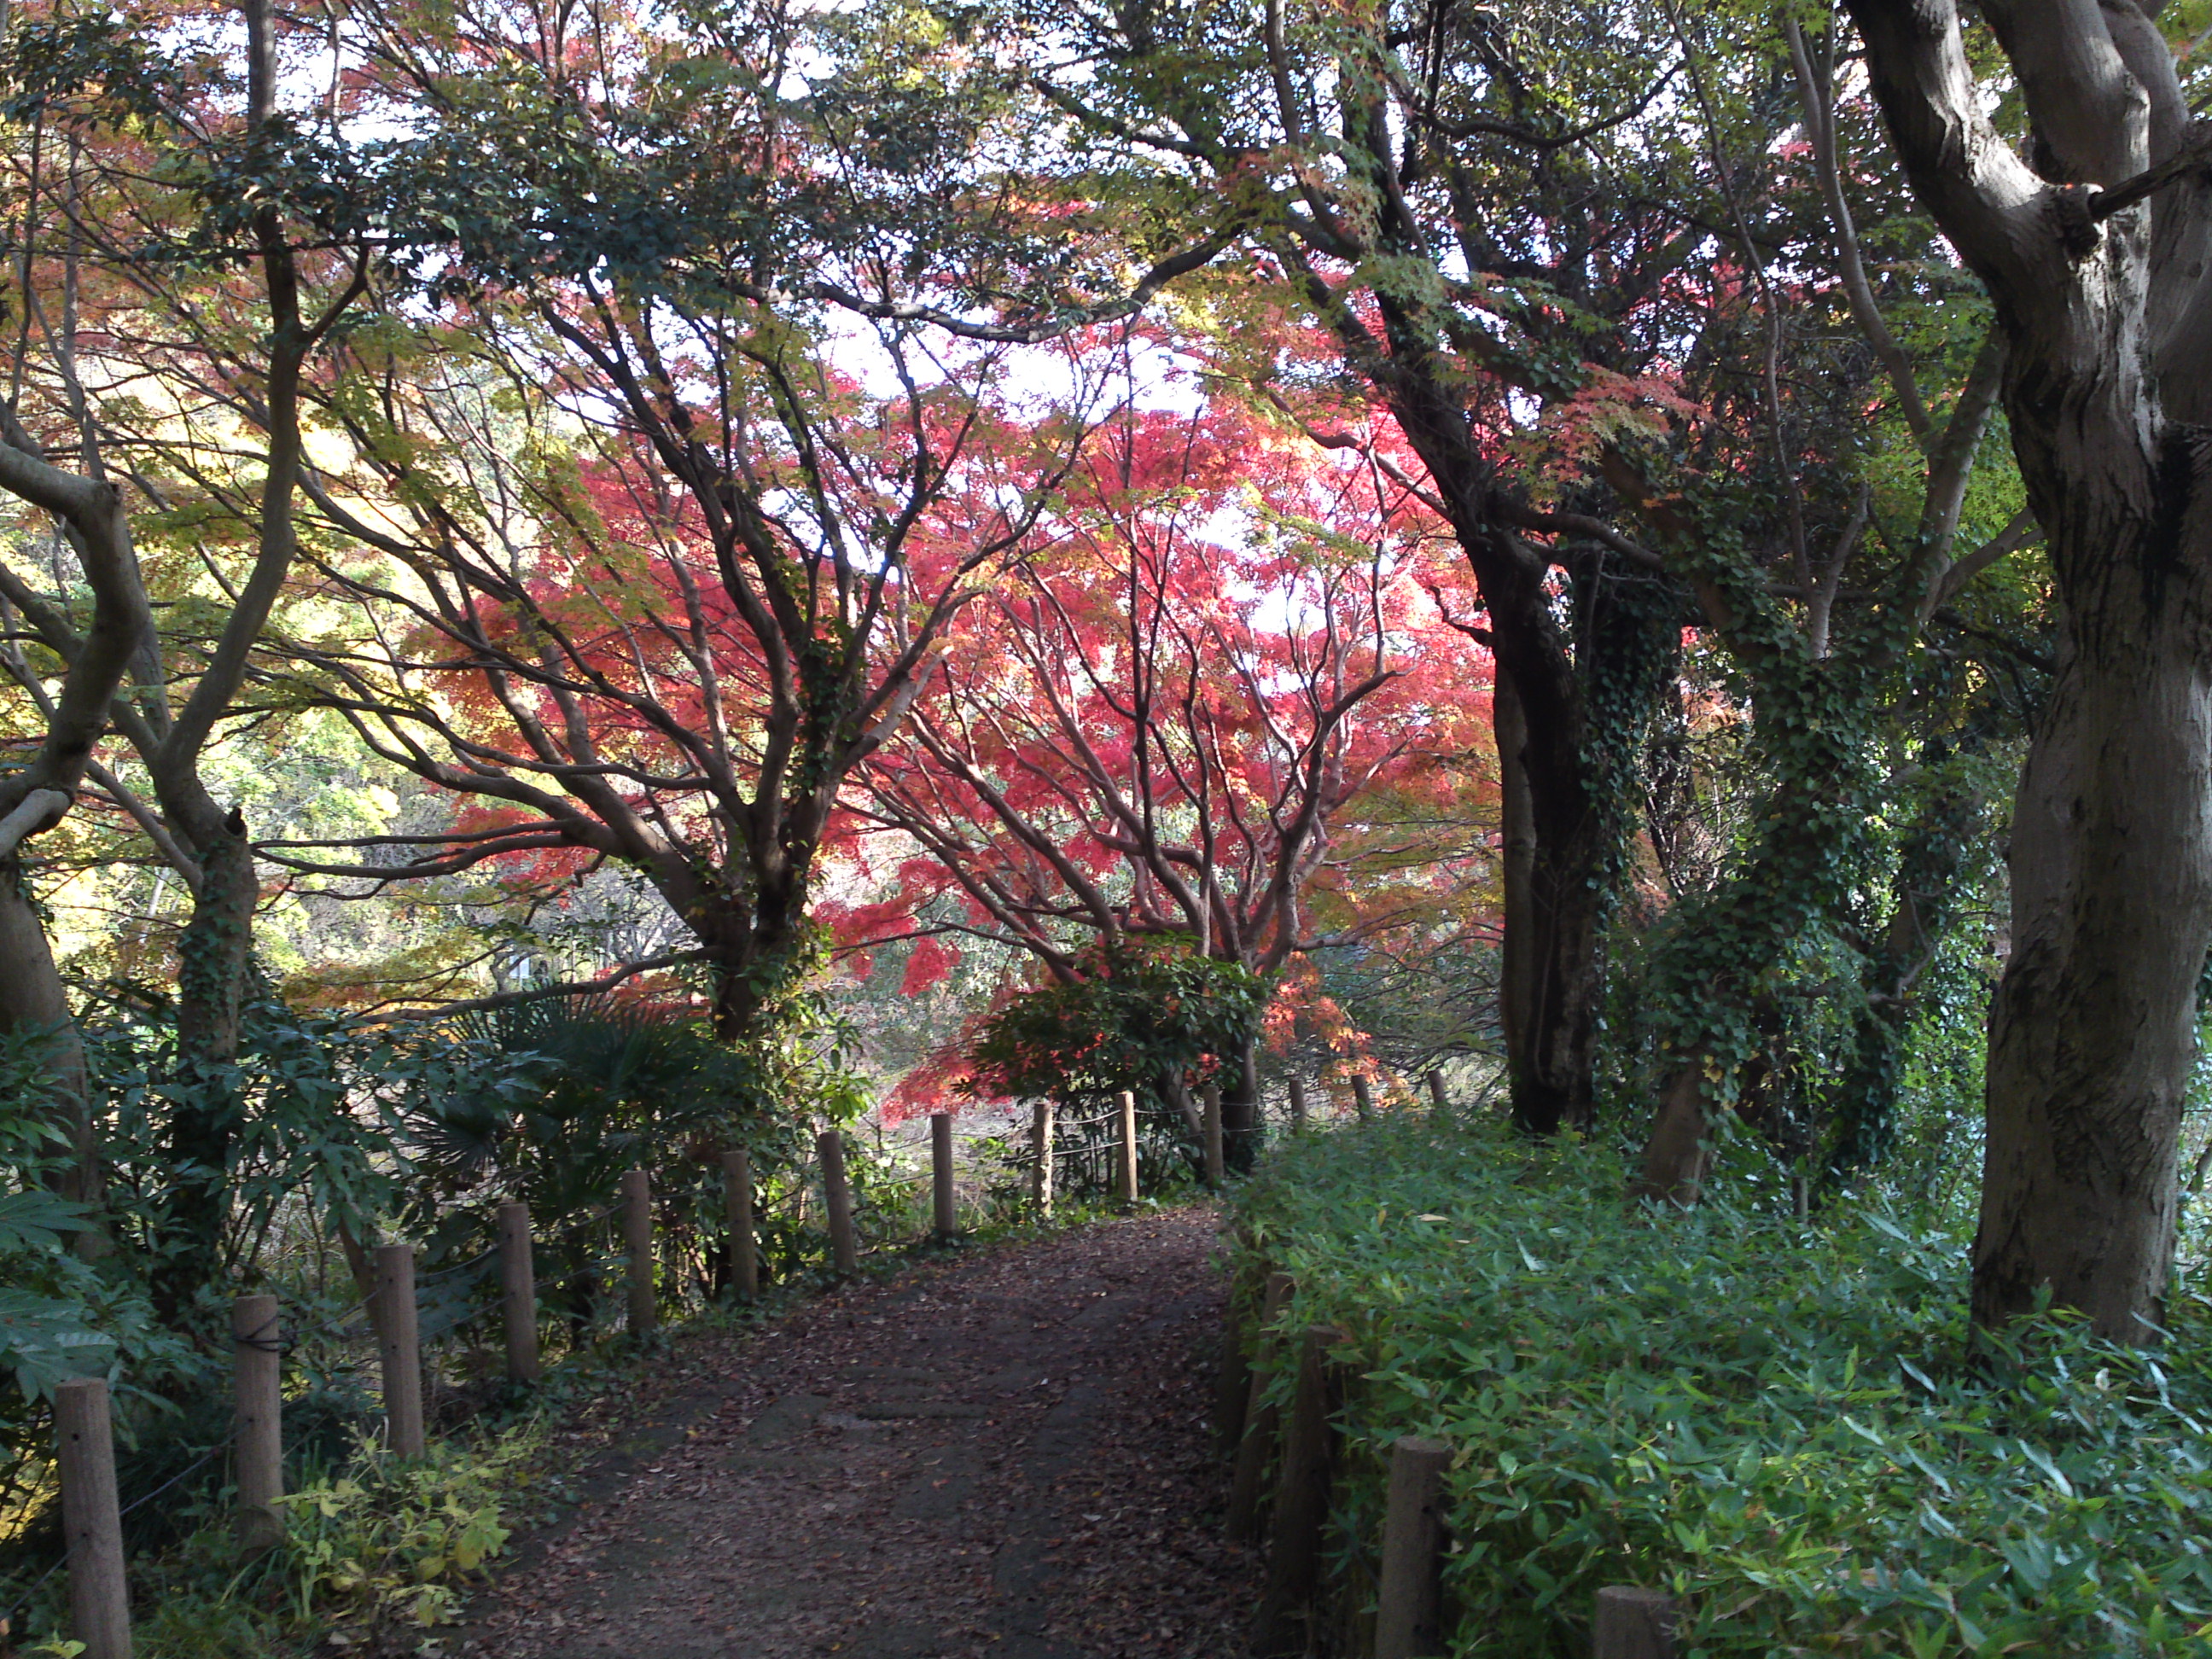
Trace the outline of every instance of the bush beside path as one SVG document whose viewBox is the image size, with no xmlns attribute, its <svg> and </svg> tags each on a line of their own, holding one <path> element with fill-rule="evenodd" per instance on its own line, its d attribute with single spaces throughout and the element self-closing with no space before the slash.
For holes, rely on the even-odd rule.
<svg viewBox="0 0 2212 1659">
<path fill-rule="evenodd" d="M 642 1459 L 593 1483 L 598 1493 L 565 1526 L 535 1539 L 477 1607 L 474 1624 L 444 1646 L 491 1659 L 580 1659 L 646 1651 L 660 1659 L 1236 1659 L 1256 1588 L 1257 1557 L 1221 1541 L 1224 1475 L 1207 1421 L 1225 1291 L 1213 1257 L 1218 1213 L 1194 1206 L 1095 1224 L 1048 1237 L 982 1246 L 878 1283 L 853 1285 L 769 1328 L 682 1357 L 695 1382 L 634 1427 Z"/>
</svg>

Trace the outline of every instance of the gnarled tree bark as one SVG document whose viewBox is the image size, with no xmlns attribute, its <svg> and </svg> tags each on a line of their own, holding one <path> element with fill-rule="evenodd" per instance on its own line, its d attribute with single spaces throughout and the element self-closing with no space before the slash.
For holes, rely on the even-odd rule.
<svg viewBox="0 0 2212 1659">
<path fill-rule="evenodd" d="M 64 817 L 106 726 L 108 706 L 151 619 L 119 491 L 106 478 L 66 471 L 46 460 L 45 448 L 8 409 L 0 412 L 0 489 L 52 515 L 67 535 L 93 599 L 92 621 L 81 639 L 9 574 L 0 570 L 0 591 L 40 630 L 69 637 L 63 685 L 47 706 L 45 738 L 31 764 L 0 781 L 0 818 L 6 841 L 0 851 L 0 1030 L 43 1038 L 41 1061 L 71 1153 L 63 1191 L 82 1204 L 97 1206 L 100 1183 L 83 1046 L 40 918 L 24 886 L 23 844 Z"/>
<path fill-rule="evenodd" d="M 2201 275 L 2212 238 L 2212 186 L 2186 157 L 2196 140 L 2170 52 L 2146 8 L 2129 0 L 2044 5 L 1990 0 L 1981 8 L 2016 73 L 2033 126 L 2032 161 L 2021 160 L 1985 116 L 1953 0 L 1852 0 L 1876 94 L 1916 191 L 1991 293 L 2011 353 L 2003 397 L 2031 504 L 2047 536 L 2060 602 L 2058 673 L 2018 791 L 2010 860 L 2014 945 L 1991 1015 L 1984 1189 L 1974 1259 L 1973 1313 L 1986 1326 L 2030 1311 L 2042 1295 L 2086 1312 L 2100 1334 L 2133 1342 L 2154 1339 L 2173 1236 L 2180 1108 L 2194 1053 L 2197 980 L 2212 933 L 2212 300 Z"/>
</svg>

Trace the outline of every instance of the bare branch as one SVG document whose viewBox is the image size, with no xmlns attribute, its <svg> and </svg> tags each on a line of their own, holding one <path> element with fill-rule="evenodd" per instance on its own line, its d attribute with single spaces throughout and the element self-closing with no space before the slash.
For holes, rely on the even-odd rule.
<svg viewBox="0 0 2212 1659">
<path fill-rule="evenodd" d="M 608 991 L 642 974 L 702 959 L 703 952 L 695 950 L 661 956 L 626 964 L 594 980 L 562 982 L 398 1012 L 386 1017 L 395 1021 L 413 1022 L 434 1020 L 465 1013 L 484 1012 L 556 998 L 589 996 Z"/>
<path fill-rule="evenodd" d="M 1831 86 L 1815 73 L 1801 27 L 1795 17 L 1785 17 L 1785 33 L 1814 153 L 1814 172 L 1837 237 L 1839 273 L 1850 313 L 1887 377 L 1908 427 L 1917 439 L 1927 440 L 1934 423 L 1918 390 L 1912 362 L 1884 321 L 1865 269 L 1856 231 L 1843 188 Z"/>
</svg>

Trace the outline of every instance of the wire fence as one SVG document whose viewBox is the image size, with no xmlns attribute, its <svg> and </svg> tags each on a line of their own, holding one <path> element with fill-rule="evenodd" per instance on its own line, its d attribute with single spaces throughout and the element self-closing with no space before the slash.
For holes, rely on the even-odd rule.
<svg viewBox="0 0 2212 1659">
<path fill-rule="evenodd" d="M 231 1448 L 226 1443 L 208 1449 L 189 1464 L 152 1491 L 143 1494 L 120 1508 L 119 1518 L 125 1519 L 152 1501 L 179 1486 L 191 1475 L 228 1452 Z"/>
<path fill-rule="evenodd" d="M 447 1426 L 501 1398 L 484 1374 L 489 1327 L 500 1318 L 500 1249 L 495 1242 L 421 1273 L 415 1280 L 417 1337 L 423 1349 L 427 1394 Z M 573 1351 L 618 1334 L 624 1326 L 629 1261 L 621 1240 L 593 1235 L 622 1214 L 619 1202 L 576 1212 L 532 1217 L 539 1322 L 555 1350 Z M 661 1297 L 692 1312 L 712 1301 L 721 1288 L 727 1249 L 721 1193 L 693 1182 L 656 1192 L 655 1277 Z M 823 1227 L 820 1160 L 809 1152 L 775 1164 L 757 1189 L 753 1210 L 764 1264 L 782 1279 L 800 1279 L 829 1267 L 830 1246 Z M 373 1291 L 337 1312 L 323 1312 L 307 1299 L 288 1306 L 278 1348 L 288 1354 L 312 1350 L 323 1372 L 360 1370 L 372 1363 L 375 1296 Z M 880 1148 L 873 1157 L 852 1160 L 856 1212 L 880 1224 L 864 1236 L 863 1249 L 896 1242 L 898 1218 L 930 1171 L 884 1167 Z M 496 1237 L 496 1200 L 443 1212 L 434 1231 L 451 1236 Z M 366 1312 L 369 1327 L 352 1322 Z"/>
</svg>

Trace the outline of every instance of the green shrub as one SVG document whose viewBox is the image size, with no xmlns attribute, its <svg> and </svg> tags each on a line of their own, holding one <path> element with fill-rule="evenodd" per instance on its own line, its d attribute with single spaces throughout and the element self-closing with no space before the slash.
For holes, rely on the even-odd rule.
<svg viewBox="0 0 2212 1659">
<path fill-rule="evenodd" d="M 1272 988 L 1270 981 L 1239 964 L 1201 956 L 1188 937 L 1101 939 L 1077 955 L 1079 978 L 1021 992 L 989 1012 L 967 1042 L 968 1093 L 975 1099 L 1054 1099 L 1058 1103 L 1054 1131 L 1059 1190 L 1073 1196 L 1103 1199 L 1112 1188 L 1120 1094 L 1133 1093 L 1139 1114 L 1140 1180 L 1146 1190 L 1202 1172 L 1204 1148 L 1174 1100 L 1179 1091 L 1235 1079 L 1254 1040 Z M 1028 1167 L 1027 1149 L 1016 1148 L 1008 1160 L 1019 1169 Z M 1245 1152 L 1232 1146 L 1232 1164 L 1245 1162 Z"/>
<path fill-rule="evenodd" d="M 351 1466 L 284 1498 L 289 1528 L 282 1555 L 294 1616 L 304 1622 L 321 1613 L 344 1626 L 434 1626 L 449 1621 L 485 1562 L 501 1550 L 509 1534 L 505 1512 L 513 1504 L 519 1469 L 543 1442 L 534 1425 L 524 1425 L 476 1447 L 438 1441 L 420 1462 L 398 1460 L 373 1443 L 364 1443 Z"/>
<path fill-rule="evenodd" d="M 181 1537 L 167 1548 L 131 1560 L 136 1646 L 143 1659 L 259 1659 L 315 1650 L 414 1651 L 435 1626 L 452 1621 L 504 1547 L 519 1517 L 532 1514 L 545 1475 L 544 1427 L 534 1419 L 464 1440 L 435 1440 L 422 1461 L 399 1460 L 366 1437 L 340 1467 L 315 1473 L 283 1499 L 287 1534 L 280 1545 L 257 1556 L 241 1557 L 234 1540 L 232 1491 L 223 1486 L 183 1506 L 175 1518 Z M 20 1630 L 47 1644 L 19 1650 L 28 1656 L 67 1650 L 65 1579 L 41 1579 L 26 1607 L 20 1589 L 0 1602 L 27 1614 Z"/>
<path fill-rule="evenodd" d="M 1457 1133 L 1398 1120 L 1367 1130 L 1302 1138 L 1273 1156 L 1241 1200 L 1253 1246 L 1243 1265 L 1247 1293 L 1264 1265 L 1296 1276 L 1288 1327 L 1330 1322 L 1347 1331 L 1359 1376 L 1345 1413 L 1350 1474 L 1340 1492 L 1340 1583 L 1363 1584 L 1380 1528 L 1382 1452 L 1400 1433 L 1435 1433 L 1459 1448 L 1447 1487 L 1460 1655 L 1586 1655 L 1594 1592 L 1607 1583 L 1657 1584 L 1681 1599 L 1685 1656 L 2176 1654 L 2212 1650 L 2212 1322 L 2203 1299 L 2177 1286 L 2168 1344 L 2156 1353 L 2118 1348 L 2053 1316 L 2004 1345 L 1970 1342 L 1964 1241 L 1902 1228 L 1875 1210 L 1840 1210 L 1811 1224 L 1713 1205 L 1691 1215 L 1628 1212 L 1618 1157 L 1593 1146 L 1535 1147 L 1488 1127 Z"/>
</svg>

